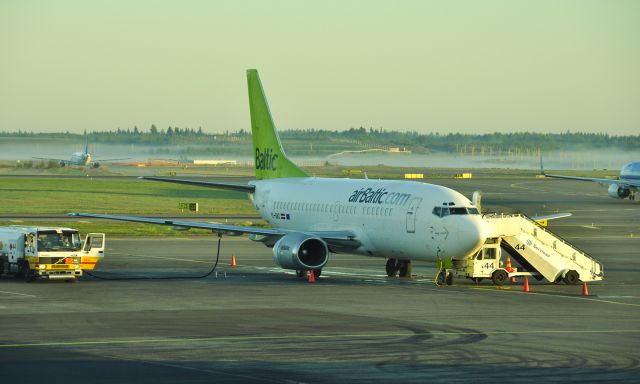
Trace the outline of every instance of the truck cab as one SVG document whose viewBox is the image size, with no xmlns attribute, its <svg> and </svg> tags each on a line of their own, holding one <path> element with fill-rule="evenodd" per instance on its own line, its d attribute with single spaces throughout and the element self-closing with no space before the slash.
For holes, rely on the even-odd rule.
<svg viewBox="0 0 640 384">
<path fill-rule="evenodd" d="M 83 244 L 79 231 L 75 229 L 59 227 L 32 227 L 13 226 L 9 227 L 0 227 L 0 273 L 5 272 L 16 275 L 22 275 L 26 281 L 32 281 L 38 278 L 73 280 L 83 275 L 83 270 L 93 270 L 96 264 L 104 255 L 105 235 L 100 233 L 92 233 L 87 235 Z"/>
</svg>

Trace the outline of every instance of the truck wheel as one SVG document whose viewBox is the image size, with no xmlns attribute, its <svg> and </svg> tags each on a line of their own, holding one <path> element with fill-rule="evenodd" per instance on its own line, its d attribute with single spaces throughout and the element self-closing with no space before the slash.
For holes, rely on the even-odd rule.
<svg viewBox="0 0 640 384">
<path fill-rule="evenodd" d="M 441 269 L 436 276 L 435 284 L 438 286 L 440 286 L 444 284 L 446 279 L 446 271 L 445 269 Z"/>
<path fill-rule="evenodd" d="M 499 286 L 504 284 L 507 280 L 508 276 L 507 272 L 501 269 L 500 269 L 493 272 L 492 277 L 494 284 Z"/>
<path fill-rule="evenodd" d="M 574 270 L 569 270 L 565 275 L 562 280 L 568 285 L 574 285 L 578 283 L 579 281 L 579 274 Z"/>
<path fill-rule="evenodd" d="M 446 275 L 446 280 L 445 278 L 446 285 L 452 285 L 453 281 L 453 274 L 452 272 L 448 272 Z"/>
<path fill-rule="evenodd" d="M 35 280 L 35 275 L 34 271 L 27 269 L 25 269 L 23 273 L 24 273 L 23 275 L 26 282 L 31 282 Z"/>
</svg>

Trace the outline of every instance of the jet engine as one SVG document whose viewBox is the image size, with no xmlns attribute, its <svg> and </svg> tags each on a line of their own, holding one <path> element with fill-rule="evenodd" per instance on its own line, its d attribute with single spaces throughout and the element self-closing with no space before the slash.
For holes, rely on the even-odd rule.
<svg viewBox="0 0 640 384">
<path fill-rule="evenodd" d="M 314 236 L 301 233 L 291 233 L 284 236 L 276 242 L 273 248 L 273 257 L 275 262 L 284 269 L 299 270 L 313 270 L 322 268 L 328 262 L 329 251 L 326 243 L 321 239 Z"/>
<path fill-rule="evenodd" d="M 613 198 L 624 199 L 630 196 L 630 190 L 627 188 L 621 187 L 617 185 L 619 184 L 613 183 L 609 186 L 608 191 L 608 195 Z"/>
<path fill-rule="evenodd" d="M 59 163 L 60 167 L 64 167 L 66 166 L 66 162 L 61 160 L 60 162 L 59 160 Z"/>
</svg>

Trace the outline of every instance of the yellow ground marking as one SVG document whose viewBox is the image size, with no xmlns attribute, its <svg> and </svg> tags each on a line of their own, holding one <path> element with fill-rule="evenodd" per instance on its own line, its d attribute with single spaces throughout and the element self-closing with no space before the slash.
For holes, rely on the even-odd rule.
<svg viewBox="0 0 640 384">
<path fill-rule="evenodd" d="M 425 336 L 440 336 L 444 337 L 478 335 L 490 335 L 494 336 L 509 335 L 559 334 L 631 334 L 640 333 L 640 329 L 606 329 L 604 330 L 535 330 L 513 331 L 466 331 L 444 332 L 391 332 L 357 333 L 315 334 L 291 335 L 251 336 L 227 336 L 192 338 L 148 339 L 126 340 L 103 340 L 79 341 L 28 343 L 0 344 L 0 348 L 41 347 L 54 347 L 94 345 L 165 344 L 173 344 L 199 342 L 231 342 L 299 340 L 334 340 L 356 338 L 368 339 Z"/>
</svg>

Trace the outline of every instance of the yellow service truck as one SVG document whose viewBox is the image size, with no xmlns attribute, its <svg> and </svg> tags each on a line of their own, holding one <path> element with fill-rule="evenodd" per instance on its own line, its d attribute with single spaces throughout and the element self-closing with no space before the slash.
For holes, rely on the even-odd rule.
<svg viewBox="0 0 640 384">
<path fill-rule="evenodd" d="M 0 226 L 0 275 L 5 274 L 22 276 L 28 282 L 39 278 L 52 279 L 74 280 L 83 275 L 83 270 L 93 270 L 98 262 L 104 257 L 105 237 L 103 233 L 88 233 L 83 243 L 78 230 L 69 228 L 59 227 Z"/>
</svg>

